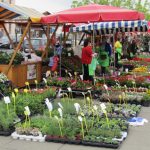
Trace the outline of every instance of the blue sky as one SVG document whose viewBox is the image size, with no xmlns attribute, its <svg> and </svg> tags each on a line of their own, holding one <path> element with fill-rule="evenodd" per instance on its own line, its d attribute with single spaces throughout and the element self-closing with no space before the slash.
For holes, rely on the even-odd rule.
<svg viewBox="0 0 150 150">
<path fill-rule="evenodd" d="M 16 5 L 19 5 L 33 8 L 41 12 L 47 11 L 52 12 L 56 12 L 67 9 L 71 7 L 72 0 L 16 0 Z"/>
</svg>

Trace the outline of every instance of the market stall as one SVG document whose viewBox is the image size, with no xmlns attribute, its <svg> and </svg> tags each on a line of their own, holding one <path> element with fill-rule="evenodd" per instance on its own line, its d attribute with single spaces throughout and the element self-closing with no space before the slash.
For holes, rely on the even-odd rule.
<svg viewBox="0 0 150 150">
<path fill-rule="evenodd" d="M 11 44 L 13 45 L 14 51 L 10 58 L 9 57 L 9 62 L 7 62 L 4 64 L 1 63 L 0 68 L 0 72 L 4 72 L 12 82 L 14 85 L 20 87 L 25 86 L 25 82 L 28 81 L 29 83 L 33 83 L 35 79 L 36 80 L 39 81 L 41 80 L 42 70 L 42 65 L 41 60 L 37 59 L 39 60 L 29 61 L 23 62 L 23 59 L 21 63 L 14 64 L 14 60 L 16 56 L 20 50 L 25 37 L 27 37 L 28 40 L 30 44 L 30 47 L 33 47 L 32 46 L 30 42 L 30 36 L 29 38 L 27 34 L 32 26 L 32 25 L 37 23 L 42 15 L 42 14 L 38 12 L 33 9 L 28 8 L 14 5 L 10 5 L 5 3 L 0 2 L 0 23 L 4 29 L 9 39 Z M 27 25 L 26 26 L 23 31 L 23 34 L 17 46 L 15 48 L 12 40 L 13 39 L 11 39 L 7 30 L 5 26 L 5 23 L 9 23 L 13 24 L 22 23 L 22 22 Z M 18 17 L 21 17 L 21 19 L 14 20 Z"/>
</svg>

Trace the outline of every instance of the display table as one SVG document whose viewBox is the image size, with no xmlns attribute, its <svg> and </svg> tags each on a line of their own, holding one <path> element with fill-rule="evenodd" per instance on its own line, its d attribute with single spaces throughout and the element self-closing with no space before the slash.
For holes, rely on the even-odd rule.
<svg viewBox="0 0 150 150">
<path fill-rule="evenodd" d="M 11 80 L 14 85 L 15 86 L 19 87 L 23 87 L 25 86 L 25 82 L 27 82 L 27 81 L 31 84 L 33 84 L 35 79 L 36 80 L 39 82 L 41 81 L 42 75 L 42 62 L 26 62 L 26 63 L 18 65 L 12 65 L 7 76 L 9 80 Z M 0 72 L 5 72 L 6 68 L 7 70 L 8 65 L 0 65 Z"/>
</svg>

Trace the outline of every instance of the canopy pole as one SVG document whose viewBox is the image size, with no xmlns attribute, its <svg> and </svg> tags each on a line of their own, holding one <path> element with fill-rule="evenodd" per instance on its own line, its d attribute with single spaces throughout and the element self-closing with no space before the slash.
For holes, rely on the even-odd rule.
<svg viewBox="0 0 150 150">
<path fill-rule="evenodd" d="M 47 38 L 47 42 L 46 45 L 45 50 L 42 55 L 42 60 L 46 54 L 46 58 L 48 56 L 47 51 L 48 53 L 48 48 L 50 44 L 50 33 L 49 35 L 50 31 L 50 24 L 48 24 L 47 27 L 46 34 Z"/>
<path fill-rule="evenodd" d="M 113 32 L 113 44 L 114 52 L 113 50 L 114 56 L 114 70 L 113 68 L 115 74 L 116 68 L 115 70 L 116 66 L 115 59 L 116 61 L 115 54 L 115 50 L 116 52 L 115 47 L 115 34 Z"/>
<path fill-rule="evenodd" d="M 94 21 L 93 23 L 93 50 L 95 53 L 95 36 L 94 31 L 95 33 L 94 25 Z"/>
<path fill-rule="evenodd" d="M 65 27 L 66 29 L 66 25 L 65 23 L 63 29 L 64 27 L 64 29 L 63 42 L 63 46 L 66 47 L 66 43 L 65 45 L 66 39 L 65 41 L 66 37 L 66 32 Z"/>
<path fill-rule="evenodd" d="M 66 36 L 65 34 L 64 41 L 63 45 L 65 46 L 65 44 L 71 32 L 69 31 L 67 34 Z M 74 27 L 73 26 L 73 24 L 71 24 L 70 28 Z"/>
<path fill-rule="evenodd" d="M 13 48 L 15 48 L 15 47 L 11 38 L 3 22 L 2 25 L 7 36 L 9 40 L 11 45 L 12 45 Z"/>
<path fill-rule="evenodd" d="M 59 26 L 59 24 L 58 24 L 55 29 L 50 39 L 50 36 L 48 40 L 48 34 L 47 37 L 47 44 L 45 50 L 42 55 L 42 59 L 43 59 L 45 55 L 47 50 L 48 50 L 48 46 L 50 45 L 53 38 Z"/>
<path fill-rule="evenodd" d="M 27 33 L 31 24 L 31 21 L 28 21 L 28 23 L 21 38 L 14 52 L 10 61 L 8 65 L 8 69 L 7 67 L 5 74 L 6 72 L 6 75 L 8 75 L 10 68 L 12 64 L 17 53 L 20 48 L 25 36 L 26 36 Z"/>
<path fill-rule="evenodd" d="M 35 51 L 31 42 L 31 40 L 26 34 L 27 41 L 28 39 L 30 50 L 31 48 L 34 53 L 35 53 Z"/>
<path fill-rule="evenodd" d="M 85 36 L 85 33 L 84 33 L 81 38 L 78 45 L 80 45 L 82 41 Z"/>
</svg>

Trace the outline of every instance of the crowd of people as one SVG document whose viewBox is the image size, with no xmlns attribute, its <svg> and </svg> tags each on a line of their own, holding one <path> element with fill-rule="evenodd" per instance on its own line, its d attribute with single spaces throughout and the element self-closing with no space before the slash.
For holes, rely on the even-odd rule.
<svg viewBox="0 0 150 150">
<path fill-rule="evenodd" d="M 130 34 L 131 35 L 126 35 L 118 36 L 114 42 L 112 37 L 104 36 L 100 39 L 95 41 L 96 45 L 95 43 L 94 48 L 95 46 L 94 50 L 90 40 L 91 39 L 85 39 L 84 42 L 84 46 L 82 49 L 82 56 L 81 56 L 83 67 L 83 80 L 88 80 L 93 82 L 93 78 L 94 72 L 92 75 L 91 73 L 91 69 L 96 69 L 97 67 L 101 69 L 100 70 L 99 75 L 102 76 L 107 74 L 109 69 L 109 66 L 114 66 L 116 71 L 120 69 L 122 65 L 121 64 L 121 59 L 127 59 L 131 60 L 132 58 L 136 56 L 140 49 L 140 43 L 137 36 Z"/>
</svg>

